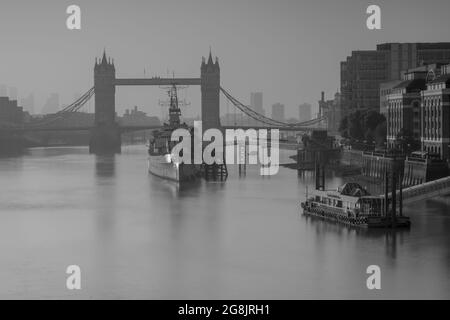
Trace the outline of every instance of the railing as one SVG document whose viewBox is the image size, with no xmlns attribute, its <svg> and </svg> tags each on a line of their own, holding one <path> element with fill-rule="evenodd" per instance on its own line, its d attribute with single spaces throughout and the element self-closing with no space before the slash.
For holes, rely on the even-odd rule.
<svg viewBox="0 0 450 320">
<path fill-rule="evenodd" d="M 450 177 L 447 177 L 432 181 L 406 188 L 402 192 L 403 202 L 412 202 L 425 199 L 430 198 L 441 195 L 443 195 L 450 192 Z M 399 192 L 397 189 L 397 197 L 399 196 Z M 384 194 L 379 197 L 384 198 Z M 388 195 L 391 197 L 391 194 Z"/>
<path fill-rule="evenodd" d="M 437 191 L 442 191 L 447 189 L 450 188 L 450 177 L 447 177 L 433 181 L 424 183 L 424 184 L 413 186 L 404 190 L 403 193 L 404 198 L 410 198 L 415 197 L 419 195 L 425 195 L 428 193 L 433 193 Z"/>
<path fill-rule="evenodd" d="M 231 94 L 221 87 L 220 90 L 231 103 L 238 109 L 249 117 L 259 122 L 272 127 L 291 129 L 301 129 L 315 125 L 325 120 L 325 117 L 321 117 L 303 122 L 291 124 L 292 123 L 287 123 L 273 119 L 267 117 L 263 115 L 258 113 L 248 106 L 242 103 L 232 96 Z"/>
<path fill-rule="evenodd" d="M 388 151 L 389 152 L 371 151 L 363 151 L 363 154 L 366 155 L 378 157 L 388 158 L 393 159 L 398 158 L 396 159 L 404 158 L 404 155 L 402 154 L 401 153 Z"/>
<path fill-rule="evenodd" d="M 426 163 L 428 162 L 428 159 L 424 158 L 416 157 L 408 157 L 407 156 L 406 161 L 412 162 L 411 161 L 415 162 Z"/>
</svg>

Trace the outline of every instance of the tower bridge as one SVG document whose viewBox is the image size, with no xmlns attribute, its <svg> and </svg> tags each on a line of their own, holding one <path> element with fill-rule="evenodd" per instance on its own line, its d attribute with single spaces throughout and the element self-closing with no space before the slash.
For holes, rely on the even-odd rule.
<svg viewBox="0 0 450 320">
<path fill-rule="evenodd" d="M 201 88 L 201 114 L 204 130 L 211 128 L 218 128 L 220 125 L 219 93 L 220 95 L 220 68 L 218 58 L 214 62 L 210 51 L 208 62 L 203 58 L 201 66 L 200 78 L 172 78 L 124 79 L 116 78 L 116 72 L 114 61 L 107 58 L 105 51 L 101 60 L 95 63 L 94 71 L 95 115 L 94 127 L 91 131 L 90 152 L 96 153 L 111 152 L 120 152 L 121 139 L 120 136 L 120 129 L 115 119 L 115 90 L 116 86 L 143 86 L 182 85 L 199 85 Z"/>
<path fill-rule="evenodd" d="M 274 120 L 258 113 L 236 99 L 227 91 L 221 87 L 219 61 L 217 56 L 214 60 L 210 51 L 207 61 L 203 56 L 200 71 L 200 78 L 162 78 L 158 77 L 148 78 L 117 78 L 114 60 L 107 57 L 105 50 L 101 59 L 96 59 L 94 67 L 94 86 L 73 103 L 59 112 L 44 119 L 32 122 L 21 127 L 8 128 L 0 127 L 0 131 L 30 132 L 41 131 L 90 131 L 90 141 L 89 145 L 91 153 L 119 153 L 121 148 L 121 134 L 125 132 L 161 128 L 153 126 L 120 126 L 116 120 L 115 95 L 117 86 L 184 86 L 200 86 L 201 94 L 201 111 L 202 127 L 204 131 L 211 128 L 232 129 L 240 128 L 245 129 L 276 129 L 288 131 L 305 131 L 315 129 L 325 118 L 320 118 L 296 124 L 289 124 Z M 249 117 L 258 121 L 261 126 L 220 126 L 220 92 L 224 95 L 235 107 Z M 92 127 L 82 127 L 59 125 L 61 119 L 66 119 L 68 114 L 78 111 L 95 95 L 95 112 L 94 123 Z"/>
</svg>

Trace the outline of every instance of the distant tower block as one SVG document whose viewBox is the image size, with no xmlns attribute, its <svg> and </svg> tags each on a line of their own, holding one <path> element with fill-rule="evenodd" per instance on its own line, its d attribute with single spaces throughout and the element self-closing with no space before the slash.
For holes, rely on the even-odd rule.
<svg viewBox="0 0 450 320">
<path fill-rule="evenodd" d="M 107 59 L 105 51 L 100 62 L 96 61 L 94 69 L 95 103 L 95 122 L 94 127 L 91 132 L 90 147 L 90 152 L 99 154 L 104 153 L 120 153 L 121 139 L 120 134 L 120 130 L 115 118 L 115 67 L 113 61 Z"/>
<path fill-rule="evenodd" d="M 205 63 L 205 58 L 203 58 L 201 68 L 201 97 L 202 121 L 203 131 L 204 131 L 210 128 L 215 128 L 220 129 L 220 69 L 218 59 L 214 62 L 210 51 L 207 63 Z"/>
</svg>

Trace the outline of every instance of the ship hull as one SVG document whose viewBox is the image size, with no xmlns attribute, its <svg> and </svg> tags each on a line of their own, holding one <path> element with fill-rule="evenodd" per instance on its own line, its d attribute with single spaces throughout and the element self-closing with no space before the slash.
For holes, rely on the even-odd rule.
<svg viewBox="0 0 450 320">
<path fill-rule="evenodd" d="M 176 182 L 192 181 L 198 178 L 199 174 L 199 171 L 196 165 L 192 164 L 179 164 L 169 163 L 165 161 L 164 156 L 149 156 L 148 161 L 148 172 L 160 178 Z"/>
</svg>

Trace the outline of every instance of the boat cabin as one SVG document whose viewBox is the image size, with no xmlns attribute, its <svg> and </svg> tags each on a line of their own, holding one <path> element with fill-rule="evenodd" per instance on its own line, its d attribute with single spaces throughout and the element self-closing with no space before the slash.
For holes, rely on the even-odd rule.
<svg viewBox="0 0 450 320">
<path fill-rule="evenodd" d="M 382 199 L 377 196 L 372 196 L 362 187 L 357 183 L 347 183 L 335 190 L 315 190 L 312 195 L 307 201 L 311 201 L 311 206 L 320 206 L 337 212 L 341 211 L 345 215 L 358 217 L 359 216 L 381 216 L 383 206 L 382 205 Z"/>
</svg>

